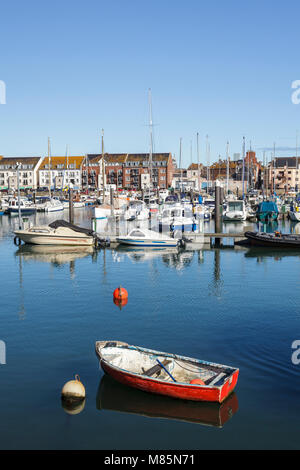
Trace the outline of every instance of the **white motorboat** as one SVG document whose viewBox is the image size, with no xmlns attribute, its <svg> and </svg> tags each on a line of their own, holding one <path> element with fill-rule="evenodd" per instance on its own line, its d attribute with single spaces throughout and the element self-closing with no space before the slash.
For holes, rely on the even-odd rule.
<svg viewBox="0 0 300 470">
<path fill-rule="evenodd" d="M 182 230 L 180 229 L 186 230 L 193 229 L 196 225 L 196 221 L 192 211 L 191 205 L 187 206 L 181 206 L 180 204 L 176 204 L 176 205 L 165 208 L 160 216 L 158 217 L 159 227 L 160 230 Z"/>
<path fill-rule="evenodd" d="M 129 221 L 134 220 L 147 220 L 149 217 L 149 210 L 146 205 L 144 201 L 131 201 L 127 207 L 124 213 L 124 216 L 125 220 Z"/>
<path fill-rule="evenodd" d="M 9 200 L 9 203 L 7 211 L 11 214 L 18 214 L 20 210 L 20 212 L 27 215 L 32 214 L 36 212 L 36 209 L 32 202 L 25 198 L 21 197 L 20 200 L 20 205 L 17 198 L 13 198 Z"/>
<path fill-rule="evenodd" d="M 247 212 L 245 204 L 243 200 L 237 200 L 233 201 L 229 201 L 226 203 L 226 207 L 223 213 L 223 221 L 226 222 L 226 221 L 235 222 L 245 221 L 247 217 Z"/>
<path fill-rule="evenodd" d="M 45 207 L 44 208 L 45 212 L 53 212 L 60 211 L 64 210 L 64 206 L 62 202 L 58 199 L 52 198 L 50 200 L 45 203 Z"/>
<path fill-rule="evenodd" d="M 300 211 L 296 209 L 299 209 L 297 208 L 289 211 L 289 217 L 291 221 L 300 222 Z"/>
<path fill-rule="evenodd" d="M 95 240 L 93 232 L 90 230 L 75 226 L 63 220 L 58 220 L 48 225 L 42 226 L 32 226 L 25 230 L 15 230 L 15 236 L 25 243 L 37 245 L 65 245 L 88 246 L 93 245 Z"/>
<path fill-rule="evenodd" d="M 151 247 L 162 247 L 160 246 L 169 247 L 176 247 L 178 243 L 178 239 L 172 238 L 156 232 L 151 230 L 137 228 L 133 228 L 128 234 L 129 235 L 117 237 L 117 241 L 121 244 L 134 246 Z"/>
<path fill-rule="evenodd" d="M 85 202 L 83 201 L 73 201 L 73 208 L 81 208 L 86 206 Z M 62 202 L 64 210 L 65 209 L 69 209 L 69 200 L 64 200 Z"/>
<path fill-rule="evenodd" d="M 98 206 L 95 206 L 94 211 L 94 218 L 98 220 L 102 219 L 106 219 L 113 214 L 113 209 L 111 205 L 107 204 L 102 204 Z"/>
</svg>

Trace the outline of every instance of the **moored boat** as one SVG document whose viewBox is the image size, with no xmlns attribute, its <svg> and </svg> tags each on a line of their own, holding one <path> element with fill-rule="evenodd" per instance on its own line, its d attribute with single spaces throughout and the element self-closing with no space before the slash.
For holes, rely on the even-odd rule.
<svg viewBox="0 0 300 470">
<path fill-rule="evenodd" d="M 267 223 L 269 222 L 276 221 L 278 218 L 279 213 L 278 208 L 275 202 L 271 201 L 264 201 L 260 203 L 259 203 L 256 214 L 258 221 Z"/>
<path fill-rule="evenodd" d="M 94 236 L 92 231 L 84 228 L 78 227 L 63 220 L 58 220 L 48 225 L 42 226 L 34 226 L 30 227 L 26 230 L 15 230 L 15 236 L 25 243 L 39 245 L 65 245 L 88 246 L 93 245 L 95 241 Z"/>
<path fill-rule="evenodd" d="M 251 245 L 262 246 L 267 246 L 275 248 L 277 247 L 282 248 L 294 248 L 300 250 L 300 235 L 287 234 L 283 234 L 280 232 L 269 233 L 261 232 L 250 232 L 248 231 L 244 234 L 247 239 Z"/>
<path fill-rule="evenodd" d="M 103 370 L 114 379 L 126 385 L 151 393 L 187 400 L 198 401 L 223 402 L 231 393 L 237 384 L 239 369 L 232 367 L 196 359 L 134 346 L 118 341 L 98 341 L 95 346 L 96 352 Z"/>
<path fill-rule="evenodd" d="M 178 239 L 172 238 L 156 232 L 152 230 L 138 228 L 134 228 L 126 235 L 117 237 L 117 242 L 121 244 L 134 246 L 151 247 L 161 247 L 159 246 L 168 247 L 175 247 L 178 243 Z"/>
</svg>

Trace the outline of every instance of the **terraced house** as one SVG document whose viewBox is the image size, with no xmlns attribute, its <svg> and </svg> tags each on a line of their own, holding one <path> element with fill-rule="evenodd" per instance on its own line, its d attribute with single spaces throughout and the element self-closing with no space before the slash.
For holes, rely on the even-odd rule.
<svg viewBox="0 0 300 470">
<path fill-rule="evenodd" d="M 110 154 L 106 153 L 104 156 L 105 162 L 105 166 L 106 184 L 113 185 L 116 189 L 139 190 L 149 187 L 150 178 L 149 165 L 149 154 Z M 151 174 L 151 184 L 153 188 L 165 189 L 171 186 L 174 167 L 171 153 L 154 153 L 152 157 Z M 97 176 L 102 174 L 102 155 L 88 154 L 87 159 L 88 164 L 84 163 L 83 172 L 89 175 L 89 182 L 93 185 L 97 184 Z"/>
<path fill-rule="evenodd" d="M 17 190 L 17 163 L 19 163 L 19 181 L 20 189 L 24 190 L 29 189 L 37 189 L 38 183 L 38 170 L 40 165 L 42 161 L 42 157 L 0 157 L 0 190 Z"/>
<path fill-rule="evenodd" d="M 51 186 L 51 189 L 58 189 L 69 188 L 71 183 L 76 191 L 82 189 L 82 168 L 85 156 L 51 156 L 51 159 L 48 156 L 43 159 L 39 169 L 39 188 L 43 188 Z"/>
</svg>

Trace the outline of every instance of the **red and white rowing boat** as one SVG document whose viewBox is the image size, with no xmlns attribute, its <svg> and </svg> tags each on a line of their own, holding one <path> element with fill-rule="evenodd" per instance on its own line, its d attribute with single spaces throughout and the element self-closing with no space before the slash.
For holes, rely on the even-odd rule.
<svg viewBox="0 0 300 470">
<path fill-rule="evenodd" d="M 235 388 L 238 379 L 239 369 L 232 367 L 182 356 L 148 349 L 131 345 L 118 341 L 97 341 L 95 347 L 96 353 L 99 358 L 101 366 L 105 372 L 116 380 L 126 385 L 148 392 L 188 400 L 198 401 L 223 402 Z"/>
</svg>

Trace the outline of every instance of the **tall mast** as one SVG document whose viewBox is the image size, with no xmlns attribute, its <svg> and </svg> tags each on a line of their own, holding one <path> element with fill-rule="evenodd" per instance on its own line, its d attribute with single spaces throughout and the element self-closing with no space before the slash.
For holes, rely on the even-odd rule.
<svg viewBox="0 0 300 470">
<path fill-rule="evenodd" d="M 197 157 L 198 173 L 198 189 L 200 193 L 200 163 L 199 159 L 200 161 L 199 154 L 199 133 L 197 133 Z"/>
<path fill-rule="evenodd" d="M 102 129 L 102 139 L 101 137 L 102 143 L 102 181 L 103 197 L 102 202 L 104 205 L 105 201 L 105 168 L 104 151 L 104 129 Z"/>
<path fill-rule="evenodd" d="M 63 179 L 62 189 L 64 189 L 65 185 L 66 167 L 66 165 L 68 169 L 67 161 L 68 159 L 68 145 L 66 145 L 66 149 L 65 162 L 64 166 Z"/>
<path fill-rule="evenodd" d="M 276 145 L 274 141 L 274 149 L 273 153 L 274 157 L 274 176 L 272 180 L 273 182 L 273 195 L 275 192 L 275 168 L 277 167 L 276 163 L 275 154 L 275 145 Z"/>
<path fill-rule="evenodd" d="M 298 179 L 298 129 L 296 132 L 296 171 L 295 176 L 296 174 L 295 179 L 297 176 L 297 181 Z M 295 191 L 297 186 L 297 192 L 298 190 L 298 183 L 295 182 Z"/>
<path fill-rule="evenodd" d="M 51 157 L 50 153 L 51 155 L 50 144 L 50 139 L 48 136 L 48 160 L 49 176 L 49 193 L 51 199 Z"/>
<path fill-rule="evenodd" d="M 242 188 L 243 198 L 244 200 L 245 194 L 245 137 L 243 137 L 242 157 L 243 159 L 242 176 Z"/>
<path fill-rule="evenodd" d="M 182 138 L 180 138 L 180 147 L 179 156 L 179 160 L 180 176 L 181 174 L 180 181 L 180 191 L 182 191 Z"/>
<path fill-rule="evenodd" d="M 149 102 L 149 121 L 150 139 L 150 143 L 149 162 L 149 194 L 151 190 L 152 176 L 152 167 L 153 147 L 153 131 L 152 112 L 152 104 L 151 89 L 149 88 L 148 96 Z"/>
<path fill-rule="evenodd" d="M 207 166 L 207 192 L 208 194 L 209 180 L 209 162 L 210 164 L 209 159 L 209 150 L 208 135 L 206 135 L 206 150 Z"/>
<path fill-rule="evenodd" d="M 226 152 L 227 164 L 227 169 L 226 186 L 226 190 L 228 196 L 229 190 L 229 142 L 227 142 Z"/>
</svg>

